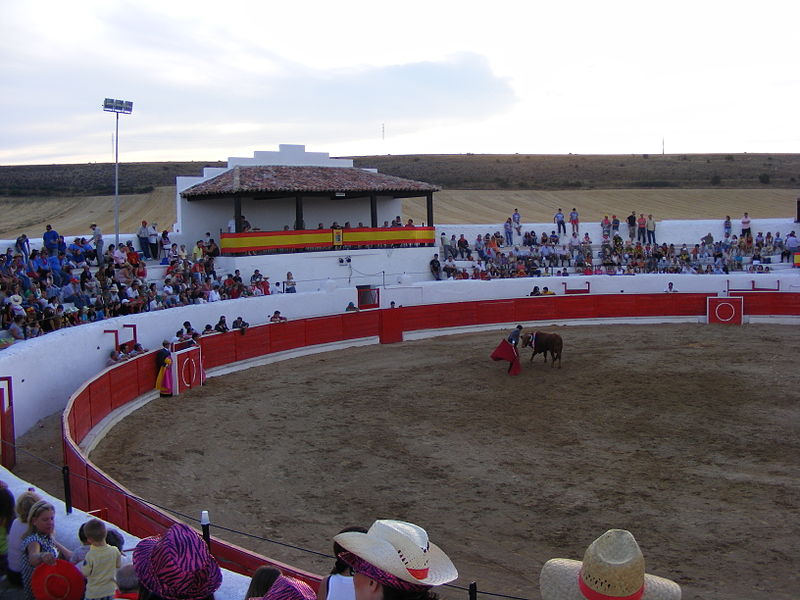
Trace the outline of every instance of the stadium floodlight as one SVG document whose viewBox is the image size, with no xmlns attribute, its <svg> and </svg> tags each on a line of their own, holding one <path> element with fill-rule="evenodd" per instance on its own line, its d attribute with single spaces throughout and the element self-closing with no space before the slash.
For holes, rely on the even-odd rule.
<svg viewBox="0 0 800 600">
<path fill-rule="evenodd" d="M 115 112 L 125 114 L 131 114 L 133 103 L 130 101 L 119 100 L 117 99 L 105 98 L 103 106 L 104 111 L 111 112 Z"/>
<path fill-rule="evenodd" d="M 118 158 L 119 154 L 118 140 L 119 134 L 119 114 L 131 114 L 133 105 L 131 101 L 122 100 L 109 98 L 105 98 L 103 105 L 103 110 L 107 112 L 111 112 L 115 113 L 116 120 L 115 135 L 115 245 L 119 247 L 119 162 Z"/>
</svg>

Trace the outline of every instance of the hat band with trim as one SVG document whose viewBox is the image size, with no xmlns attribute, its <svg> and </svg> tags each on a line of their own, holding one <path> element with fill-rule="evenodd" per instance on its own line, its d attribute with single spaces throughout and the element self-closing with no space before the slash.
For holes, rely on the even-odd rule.
<svg viewBox="0 0 800 600">
<path fill-rule="evenodd" d="M 577 579 L 580 591 L 584 598 L 588 600 L 639 600 L 642 598 L 644 591 L 644 585 L 637 591 L 632 594 L 625 596 L 610 596 L 592 589 L 583 581 L 582 575 L 582 571 L 579 571 Z"/>
<path fill-rule="evenodd" d="M 359 573 L 383 585 L 404 591 L 415 592 L 421 592 L 430 589 L 431 585 L 421 583 L 416 584 L 405 581 L 394 575 L 376 566 L 355 554 L 346 551 L 339 554 L 339 558 L 351 567 L 355 573 Z M 412 570 L 408 570 L 413 576 Z M 421 572 L 423 569 L 415 570 Z"/>
</svg>

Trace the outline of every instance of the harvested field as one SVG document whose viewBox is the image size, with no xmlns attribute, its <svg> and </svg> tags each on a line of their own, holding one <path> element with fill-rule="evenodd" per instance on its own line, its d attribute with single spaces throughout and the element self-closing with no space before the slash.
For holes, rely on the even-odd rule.
<svg viewBox="0 0 800 600">
<path fill-rule="evenodd" d="M 577 207 L 584 221 L 599 221 L 606 213 L 625 217 L 631 210 L 654 214 L 657 219 L 723 219 L 727 213 L 735 219 L 747 210 L 753 218 L 777 218 L 794 216 L 796 203 L 800 190 L 782 189 L 731 190 L 725 189 L 707 189 L 699 190 L 672 189 L 666 190 L 507 191 L 485 190 L 443 190 L 435 195 L 435 217 L 438 224 L 463 223 L 501 223 L 518 207 L 526 222 L 550 222 L 557 208 L 561 207 L 568 213 L 573 206 Z M 59 197 L 30 198 L 0 197 L 0 208 L 4 216 L 0 229 L 0 239 L 12 239 L 25 232 L 32 237 L 40 237 L 46 224 L 50 223 L 64 236 L 89 235 L 89 224 L 95 221 L 106 234 L 114 232 L 114 196 Z M 156 188 L 152 193 L 121 196 L 120 231 L 134 233 L 143 219 L 158 223 L 161 228 L 171 228 L 176 218 L 174 185 Z M 403 200 L 403 219 L 412 218 L 417 224 L 427 220 L 424 198 Z"/>
</svg>

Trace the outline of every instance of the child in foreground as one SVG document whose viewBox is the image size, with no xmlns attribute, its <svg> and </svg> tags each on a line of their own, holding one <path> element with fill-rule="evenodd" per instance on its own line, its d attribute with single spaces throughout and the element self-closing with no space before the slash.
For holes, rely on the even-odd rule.
<svg viewBox="0 0 800 600">
<path fill-rule="evenodd" d="M 91 546 L 80 568 L 87 580 L 85 596 L 86 600 L 111 600 L 115 593 L 116 589 L 115 572 L 121 565 L 121 555 L 117 548 L 106 543 L 106 528 L 103 522 L 97 519 L 92 519 L 84 525 L 84 535 Z"/>
</svg>

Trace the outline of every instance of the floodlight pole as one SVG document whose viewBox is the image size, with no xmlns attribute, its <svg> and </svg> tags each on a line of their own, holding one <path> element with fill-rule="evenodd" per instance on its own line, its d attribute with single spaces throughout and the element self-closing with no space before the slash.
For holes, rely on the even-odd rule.
<svg viewBox="0 0 800 600">
<path fill-rule="evenodd" d="M 115 112 L 115 247 L 119 248 L 119 166 L 118 154 L 119 147 L 118 143 L 119 121 L 119 112 Z"/>
<path fill-rule="evenodd" d="M 115 212 L 115 245 L 119 247 L 119 206 L 120 202 L 119 197 L 119 145 L 118 141 L 119 133 L 119 113 L 128 114 L 132 113 L 133 102 L 110 98 L 106 98 L 103 105 L 104 112 L 115 112 Z"/>
</svg>

